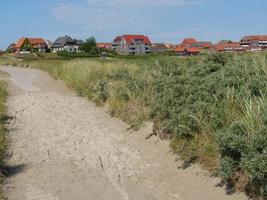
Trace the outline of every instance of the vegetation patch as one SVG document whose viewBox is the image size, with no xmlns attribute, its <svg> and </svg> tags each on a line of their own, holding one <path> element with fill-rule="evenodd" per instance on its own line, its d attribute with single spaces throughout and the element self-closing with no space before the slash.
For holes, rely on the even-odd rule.
<svg viewBox="0 0 267 200">
<path fill-rule="evenodd" d="M 4 159 L 6 155 L 7 146 L 6 141 L 5 132 L 6 134 L 5 124 L 6 114 L 6 110 L 5 103 L 7 94 L 6 87 L 6 83 L 2 81 L 0 81 L 0 169 L 1 171 L 3 170 L 1 166 L 4 166 Z M 0 186 L 0 199 L 4 199 L 4 197 Z M 3 181 L 3 178 L 0 179 L 1 185 Z M 3 177 L 3 173 L 1 172 L 1 177 Z"/>
<path fill-rule="evenodd" d="M 131 59 L 125 58 L 114 58 L 110 60 L 101 60 L 96 58 L 88 59 L 56 60 L 44 60 L 24 61 L 19 64 L 26 64 L 48 71 L 53 77 L 61 79 L 70 87 L 76 90 L 80 96 L 84 96 L 100 105 L 105 105 L 108 109 L 112 116 L 118 117 L 129 123 L 133 129 L 139 128 L 145 120 L 152 120 L 156 123 L 154 130 L 163 138 L 171 138 L 171 148 L 182 157 L 187 163 L 198 162 L 211 171 L 237 190 L 246 191 L 256 198 L 266 198 L 267 192 L 267 135 L 266 131 L 267 123 L 266 107 L 267 87 L 267 57 L 265 53 L 255 54 L 243 53 L 241 54 L 212 54 L 201 56 L 182 58 L 171 56 L 150 56 Z"/>
</svg>

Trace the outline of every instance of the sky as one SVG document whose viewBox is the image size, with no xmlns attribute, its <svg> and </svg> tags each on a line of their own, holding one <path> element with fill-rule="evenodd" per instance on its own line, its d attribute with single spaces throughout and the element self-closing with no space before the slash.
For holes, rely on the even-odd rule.
<svg viewBox="0 0 267 200">
<path fill-rule="evenodd" d="M 111 42 L 115 36 L 125 34 L 144 34 L 149 36 L 152 42 L 180 43 L 183 38 L 189 37 L 193 37 L 201 41 L 209 41 L 216 42 L 223 39 L 240 40 L 242 36 L 253 34 L 267 34 L 267 28 L 266 24 L 267 14 L 267 0 L 7 0 L 0 1 L 0 49 L 5 49 L 10 43 L 14 43 L 21 37 L 41 37 L 53 41 L 59 36 L 69 35 L 74 38 L 79 39 L 85 39 L 94 36 L 98 42 Z"/>
</svg>

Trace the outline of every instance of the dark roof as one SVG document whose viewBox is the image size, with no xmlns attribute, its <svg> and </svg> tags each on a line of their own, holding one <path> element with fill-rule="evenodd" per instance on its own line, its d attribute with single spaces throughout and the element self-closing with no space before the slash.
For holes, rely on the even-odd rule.
<svg viewBox="0 0 267 200">
<path fill-rule="evenodd" d="M 77 46 L 84 44 L 84 41 L 82 40 L 76 40 L 75 38 L 74 42 L 75 40 L 76 45 L 79 45 Z"/>
<path fill-rule="evenodd" d="M 11 50 L 15 49 L 15 45 L 17 44 L 13 43 L 11 44 L 7 47 L 7 50 Z"/>
<path fill-rule="evenodd" d="M 69 36 L 63 36 L 65 37 L 60 37 L 56 39 L 57 40 L 53 43 L 53 47 L 59 47 L 61 48 L 67 45 L 72 45 L 76 44 L 75 40 L 73 39 Z"/>
</svg>

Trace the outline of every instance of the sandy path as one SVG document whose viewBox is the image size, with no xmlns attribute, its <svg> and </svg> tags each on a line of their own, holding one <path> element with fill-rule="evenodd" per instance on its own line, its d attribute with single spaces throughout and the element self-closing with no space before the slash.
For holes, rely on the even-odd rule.
<svg viewBox="0 0 267 200">
<path fill-rule="evenodd" d="M 2 67 L 0 69 L 11 74 L 9 87 L 8 114 L 14 117 L 9 126 L 10 130 L 8 136 L 10 140 L 10 157 L 8 164 L 13 167 L 13 176 L 9 177 L 6 186 L 6 192 L 9 200 L 215 200 L 246 200 L 243 194 L 238 194 L 227 196 L 223 188 L 215 187 L 219 180 L 209 178 L 196 166 L 183 170 L 176 168 L 182 163 L 174 162 L 174 156 L 169 151 L 167 143 L 160 141 L 156 137 L 144 141 L 145 135 L 151 132 L 152 125 L 148 123 L 142 130 L 132 133 L 127 131 L 128 126 L 123 122 L 110 116 L 101 108 L 95 106 L 84 98 L 78 97 L 67 89 L 60 83 L 53 80 L 46 74 L 37 70 Z"/>
</svg>

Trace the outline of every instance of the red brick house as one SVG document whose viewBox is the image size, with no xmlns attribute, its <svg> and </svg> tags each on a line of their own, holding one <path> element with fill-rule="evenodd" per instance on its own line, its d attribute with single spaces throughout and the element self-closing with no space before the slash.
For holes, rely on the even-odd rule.
<svg viewBox="0 0 267 200">
<path fill-rule="evenodd" d="M 45 40 L 42 38 L 29 38 L 21 37 L 17 42 L 15 46 L 16 52 L 29 51 L 30 51 L 30 49 L 40 52 L 46 52 L 47 48 L 47 44 Z"/>
<path fill-rule="evenodd" d="M 121 35 L 123 36 L 118 36 L 114 39 L 113 44 L 112 43 L 113 48 L 117 53 L 126 55 L 129 54 L 147 54 L 151 52 L 151 42 L 148 36 L 140 35 Z"/>
<path fill-rule="evenodd" d="M 176 51 L 178 55 L 182 56 L 193 55 L 198 55 L 200 53 L 200 49 L 195 47 L 190 47 L 178 46 L 175 51 Z"/>
</svg>

